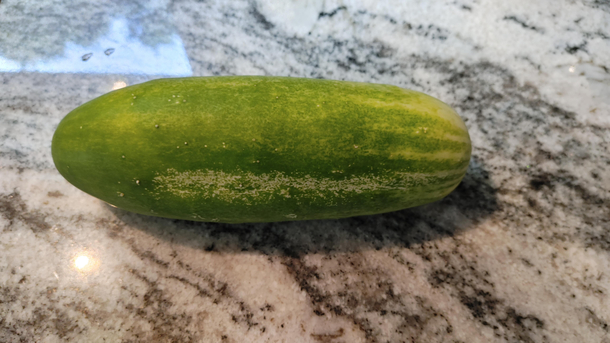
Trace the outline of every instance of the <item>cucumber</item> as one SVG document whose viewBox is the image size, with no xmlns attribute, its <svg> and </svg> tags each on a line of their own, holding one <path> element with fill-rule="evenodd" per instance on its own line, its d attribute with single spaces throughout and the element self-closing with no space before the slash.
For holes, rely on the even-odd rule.
<svg viewBox="0 0 610 343">
<path fill-rule="evenodd" d="M 57 169 L 69 182 L 81 190 L 114 206 L 141 214 L 186 220 L 235 223 L 339 218 L 388 212 L 437 201 L 455 189 L 465 175 L 471 155 L 471 143 L 467 129 L 460 117 L 446 104 L 425 94 L 388 85 L 282 77 L 235 76 L 159 79 L 113 91 L 84 104 L 68 114 L 59 124 L 52 141 L 52 156 Z"/>
</svg>

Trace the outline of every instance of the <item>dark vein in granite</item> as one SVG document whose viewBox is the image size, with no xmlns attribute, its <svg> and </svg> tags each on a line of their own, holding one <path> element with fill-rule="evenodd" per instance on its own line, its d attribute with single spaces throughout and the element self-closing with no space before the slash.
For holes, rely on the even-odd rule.
<svg viewBox="0 0 610 343">
<path fill-rule="evenodd" d="M 531 30 L 540 33 L 544 34 L 545 30 L 543 29 L 527 23 L 522 19 L 521 19 L 514 15 L 509 15 L 511 16 L 507 16 L 503 17 L 503 20 L 507 21 L 511 21 L 516 23 L 522 26 L 523 28 Z"/>
<path fill-rule="evenodd" d="M 47 334 L 53 334 L 59 338 L 67 340 L 70 336 L 81 334 L 87 331 L 88 327 L 72 320 L 72 311 L 82 312 L 85 307 L 80 300 L 72 300 L 68 303 L 64 298 L 57 295 L 57 288 L 48 287 L 31 298 L 25 295 L 34 287 L 26 282 L 22 282 L 17 285 L 10 287 L 0 286 L 0 342 L 32 342 Z M 27 319 L 19 319 L 19 313 L 15 313 L 15 308 L 24 308 L 33 306 L 31 317 Z M 10 313 L 12 320 L 7 320 Z"/>
<path fill-rule="evenodd" d="M 466 257 L 459 251 L 461 247 L 457 246 L 453 251 L 438 252 L 433 250 L 421 250 L 418 254 L 432 255 L 427 258 L 432 261 L 440 259 L 445 262 L 433 268 L 429 275 L 429 282 L 434 287 L 444 287 L 466 307 L 475 319 L 483 325 L 493 329 L 495 336 L 509 342 L 543 342 L 548 341 L 544 334 L 544 321 L 535 315 L 520 313 L 495 294 L 495 285 L 486 279 L 491 275 L 486 271 L 481 271 L 476 262 Z"/>
<path fill-rule="evenodd" d="M 331 18 L 341 11 L 347 10 L 347 7 L 345 6 L 340 6 L 336 8 L 329 12 L 320 12 L 318 18 L 319 19 L 324 17 L 328 17 Z"/>
<path fill-rule="evenodd" d="M 133 276 L 147 285 L 147 290 L 142 296 L 141 305 L 134 306 L 129 304 L 125 307 L 128 311 L 135 313 L 135 315 L 150 323 L 153 329 L 152 331 L 142 330 L 136 333 L 132 333 L 135 339 L 133 341 L 139 341 L 139 338 L 157 342 L 161 341 L 176 342 L 196 342 L 200 340 L 199 334 L 190 330 L 189 325 L 193 319 L 192 315 L 182 312 L 175 313 L 169 309 L 174 305 L 165 291 L 159 288 L 158 282 L 150 279 L 137 270 L 129 270 Z M 130 339 L 125 340 L 130 342 Z"/>
<path fill-rule="evenodd" d="M 603 10 L 607 12 L 610 12 L 610 1 L 606 0 L 592 0 L 594 1 L 586 0 L 588 1 L 583 1 L 584 4 L 593 8 L 599 9 Z"/>
<path fill-rule="evenodd" d="M 537 221 L 547 222 L 553 219 L 549 211 L 542 211 L 543 207 L 535 206 L 544 204 L 546 209 L 559 207 L 574 216 L 587 218 L 585 225 L 580 231 L 569 235 L 584 241 L 586 245 L 607 251 L 610 247 L 610 233 L 606 229 L 610 219 L 598 210 L 610 206 L 610 198 L 607 191 L 591 186 L 597 184 L 595 175 L 608 171 L 609 164 L 605 162 L 603 156 L 590 154 L 594 149 L 590 140 L 581 141 L 574 138 L 576 133 L 597 137 L 604 145 L 608 145 L 607 132 L 603 128 L 590 125 L 584 125 L 577 121 L 575 114 L 542 100 L 536 89 L 530 85 L 519 86 L 514 77 L 504 69 L 487 63 L 474 66 L 465 66 L 457 73 L 447 70 L 454 75 L 447 80 L 454 89 L 470 89 L 467 95 L 460 97 L 455 105 L 463 113 L 473 113 L 478 127 L 483 130 L 488 130 L 493 152 L 513 161 L 521 161 L 521 165 L 511 168 L 515 176 L 526 175 L 530 178 L 531 190 L 521 188 L 518 192 L 531 199 L 530 205 L 534 207 L 532 212 L 529 208 L 513 208 L 519 212 L 533 216 L 532 222 Z M 537 135 L 559 132 L 563 138 L 561 153 L 546 151 L 537 139 Z M 598 167 L 591 171 L 591 175 L 578 175 L 571 171 L 573 163 L 581 164 L 590 162 Z M 502 83 L 502 93 L 491 90 L 491 84 L 486 85 L 479 75 L 484 75 L 489 79 L 490 75 L 496 75 Z M 515 147 L 512 153 L 507 153 L 505 139 L 510 136 L 517 136 L 524 144 Z M 552 173 L 539 171 L 537 166 L 550 160 L 558 166 L 557 171 Z M 566 199 L 557 192 L 560 187 L 567 187 L 575 195 Z M 499 184 L 499 192 L 511 192 Z M 504 220 L 511 221 L 511 216 L 502 216 Z M 525 126 L 531 128 L 525 131 L 520 128 Z M 493 112 L 502 110 L 502 116 Z M 551 230 L 545 229 L 549 235 Z M 552 225 L 548 228 L 558 228 Z M 547 235 L 547 239 L 553 240 Z"/>
<path fill-rule="evenodd" d="M 345 317 L 349 319 L 363 331 L 367 342 L 377 342 L 388 341 L 416 340 L 425 333 L 430 337 L 438 339 L 448 339 L 453 331 L 453 327 L 445 316 L 425 299 L 418 296 L 414 297 L 415 303 L 411 304 L 405 303 L 401 295 L 395 294 L 393 290 L 394 286 L 384 272 L 363 267 L 362 255 L 336 255 L 331 258 L 339 262 L 337 269 L 329 270 L 319 270 L 313 266 L 309 266 L 301 260 L 287 257 L 283 262 L 289 272 L 308 295 L 314 309 L 314 313 L 320 316 L 328 314 Z M 337 293 L 325 291 L 324 280 L 332 279 L 345 284 Z M 386 325 L 390 322 L 391 329 L 384 332 L 379 326 L 378 321 L 386 321 Z"/>
<path fill-rule="evenodd" d="M 10 230 L 13 222 L 17 220 L 25 222 L 33 232 L 40 232 L 49 230 L 52 226 L 46 222 L 46 216 L 40 213 L 28 211 L 27 207 L 21 196 L 17 191 L 10 194 L 0 194 L 0 214 L 8 220 L 9 224 L 2 230 Z"/>
<path fill-rule="evenodd" d="M 252 5 L 250 12 L 251 14 L 255 19 L 258 24 L 262 25 L 262 26 L 265 30 L 269 30 L 273 28 L 275 26 L 270 22 L 265 18 L 265 17 L 258 9 L 256 5 Z"/>
<path fill-rule="evenodd" d="M 581 44 L 575 45 L 570 45 L 568 44 L 564 50 L 570 54 L 575 54 L 579 51 L 582 51 L 588 53 L 586 47 L 588 43 L 587 41 L 583 41 Z"/>
<path fill-rule="evenodd" d="M 170 255 L 170 260 L 165 259 L 150 251 L 143 251 L 138 248 L 136 244 L 114 234 L 113 238 L 119 238 L 128 244 L 133 252 L 139 257 L 144 260 L 150 261 L 162 269 L 166 279 L 174 280 L 196 290 L 199 297 L 208 298 L 215 304 L 222 304 L 227 305 L 232 312 L 231 317 L 234 323 L 247 326 L 248 330 L 258 326 L 260 323 L 254 320 L 254 313 L 245 302 L 237 297 L 231 292 L 230 287 L 227 283 L 220 280 L 199 270 L 195 270 L 189 265 Z M 167 321 L 165 315 L 158 311 L 144 313 L 139 313 L 149 320 L 155 321 L 160 320 Z M 168 332 L 162 330 L 160 331 L 155 328 L 155 340 L 162 339 L 172 339 L 172 335 Z M 152 287 L 156 287 L 157 283 L 146 279 L 136 270 L 132 269 L 129 271 L 139 278 L 143 280 Z M 148 291 L 158 295 L 157 298 L 162 297 L 168 297 L 162 292 L 157 292 L 156 288 Z M 269 305 L 260 311 L 268 311 L 272 310 L 272 306 Z M 189 337 L 196 337 L 195 333 L 191 333 Z M 185 314 L 181 314 L 179 319 L 185 316 Z M 171 316 L 172 321 L 177 317 Z M 164 302 L 170 302 L 165 299 Z"/>
<path fill-rule="evenodd" d="M 610 332 L 610 327 L 608 323 L 602 319 L 591 309 L 585 306 L 585 310 L 587 314 L 587 322 L 598 326 L 606 332 Z"/>
</svg>

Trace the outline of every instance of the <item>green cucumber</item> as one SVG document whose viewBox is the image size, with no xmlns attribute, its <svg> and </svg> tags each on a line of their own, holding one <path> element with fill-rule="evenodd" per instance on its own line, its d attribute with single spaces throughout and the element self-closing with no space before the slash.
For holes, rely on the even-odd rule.
<svg viewBox="0 0 610 343">
<path fill-rule="evenodd" d="M 84 104 L 71 112 L 61 121 L 53 137 L 52 156 L 58 171 L 77 188 L 114 206 L 141 214 L 180 219 L 232 223 L 341 218 L 394 211 L 439 200 L 455 189 L 464 176 L 470 160 L 471 144 L 467 129 L 460 117 L 446 104 L 425 94 L 388 85 L 282 77 L 235 76 L 159 79 L 113 91 Z"/>
</svg>

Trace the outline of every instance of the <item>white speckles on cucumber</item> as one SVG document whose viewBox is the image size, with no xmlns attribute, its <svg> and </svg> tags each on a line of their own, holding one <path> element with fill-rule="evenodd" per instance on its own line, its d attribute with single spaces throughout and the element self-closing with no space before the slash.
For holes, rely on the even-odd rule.
<svg viewBox="0 0 610 343">
<path fill-rule="evenodd" d="M 275 172 L 259 174 L 237 170 L 234 174 L 210 169 L 180 172 L 172 168 L 163 173 L 158 173 L 153 179 L 154 188 L 153 192 L 155 196 L 164 196 L 168 194 L 186 199 L 207 199 L 214 198 L 229 203 L 236 201 L 248 204 L 266 202 L 275 197 L 292 198 L 291 190 L 311 198 L 325 199 L 329 204 L 339 198 L 344 198 L 365 192 L 388 191 L 405 192 L 405 197 L 417 196 L 417 192 L 412 192 L 419 187 L 430 187 L 431 180 L 448 179 L 440 184 L 441 188 L 459 181 L 454 179 L 452 175 L 461 175 L 463 171 L 440 172 L 435 174 L 397 173 L 384 177 L 376 175 L 353 176 L 338 180 L 329 178 L 314 178 L 309 175 L 299 176 L 290 176 L 280 172 Z"/>
</svg>

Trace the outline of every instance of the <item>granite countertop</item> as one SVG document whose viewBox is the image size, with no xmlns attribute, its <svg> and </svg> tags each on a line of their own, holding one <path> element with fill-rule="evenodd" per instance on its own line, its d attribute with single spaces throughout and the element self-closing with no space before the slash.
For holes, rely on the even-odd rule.
<svg viewBox="0 0 610 343">
<path fill-rule="evenodd" d="M 51 1 L 0 1 L 0 342 L 597 342 L 610 343 L 610 4 L 605 0 L 545 1 L 518 0 L 505 2 L 484 0 L 429 1 L 286 1 L 273 5 L 266 1 Z M 391 84 L 428 93 L 452 105 L 466 122 L 474 145 L 469 172 L 457 190 L 438 203 L 386 214 L 335 220 L 230 225 L 162 219 L 133 214 L 110 207 L 70 185 L 54 168 L 50 152 L 52 134 L 60 120 L 72 109 L 110 90 L 156 78 L 191 75 L 266 75 L 323 78 Z"/>
</svg>

